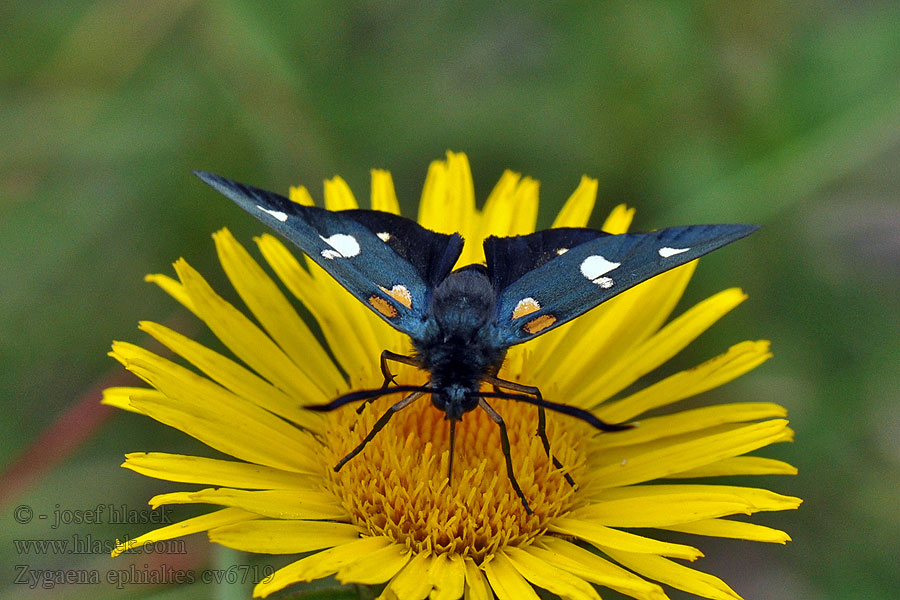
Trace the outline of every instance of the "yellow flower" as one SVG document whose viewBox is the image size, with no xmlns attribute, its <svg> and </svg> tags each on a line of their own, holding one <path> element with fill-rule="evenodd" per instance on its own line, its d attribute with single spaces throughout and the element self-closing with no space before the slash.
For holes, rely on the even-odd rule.
<svg viewBox="0 0 900 600">
<path fill-rule="evenodd" d="M 725 475 L 795 474 L 795 468 L 783 462 L 746 454 L 773 443 L 792 440 L 783 408 L 770 402 L 727 404 L 684 410 L 657 411 L 734 379 L 770 358 L 767 341 L 744 341 L 702 364 L 635 390 L 631 384 L 655 370 L 746 298 L 741 289 L 726 289 L 669 320 L 697 264 L 688 263 L 629 290 L 574 321 L 531 342 L 511 348 L 499 377 L 539 387 L 545 398 L 586 409 L 608 423 L 637 422 L 639 426 L 623 432 L 600 434 L 575 418 L 548 413 L 547 430 L 553 453 L 577 484 L 572 488 L 548 457 L 536 433 L 537 409 L 508 400 L 491 401 L 508 425 L 514 471 L 534 514 L 527 513 L 508 479 L 497 426 L 483 411 L 468 412 L 458 426 L 453 481 L 447 482 L 449 427 L 441 411 L 422 401 L 399 412 L 357 457 L 336 474 L 332 467 L 360 442 L 392 399 L 380 399 L 359 413 L 352 406 L 324 414 L 303 410 L 302 405 L 323 404 L 352 390 L 378 387 L 383 382 L 377 358 L 383 349 L 409 354 L 411 344 L 345 291 L 313 262 L 295 256 L 270 234 L 255 239 L 263 256 L 283 286 L 303 304 L 316 324 L 309 324 L 272 279 L 226 229 L 213 235 L 220 261 L 255 322 L 221 297 L 183 259 L 175 262 L 177 280 L 159 274 L 148 277 L 199 317 L 242 364 L 159 324 L 144 322 L 139 326 L 190 364 L 182 366 L 133 344 L 115 341 L 111 355 L 153 387 L 107 389 L 104 402 L 143 414 L 187 433 L 235 460 L 157 453 L 130 453 L 122 466 L 152 477 L 212 487 L 155 496 L 151 506 L 202 502 L 222 509 L 159 529 L 117 546 L 114 555 L 141 544 L 206 531 L 213 542 L 251 552 L 279 554 L 310 553 L 257 585 L 253 593 L 261 598 L 292 584 L 335 575 L 341 583 L 386 584 L 381 597 L 404 599 L 519 599 L 538 598 L 533 585 L 568 599 L 598 599 L 595 583 L 639 599 L 667 598 L 660 583 L 711 599 L 740 598 L 720 579 L 682 564 L 703 556 L 694 546 L 658 540 L 647 529 L 780 543 L 791 539 L 783 532 L 728 516 L 797 508 L 801 500 L 758 488 L 678 482 Z M 489 233 L 502 236 L 534 232 L 538 205 L 538 182 L 506 171 L 480 211 L 476 209 L 471 173 L 465 155 L 448 153 L 447 159 L 430 164 L 417 220 L 430 230 L 461 233 L 467 241 L 460 265 L 483 261 L 481 242 Z M 554 226 L 584 227 L 593 208 L 598 184 L 585 176 L 555 220 Z M 388 172 L 372 171 L 372 207 L 398 213 L 392 181 Z M 334 211 L 358 206 L 346 183 L 338 177 L 325 183 L 325 206 Z M 618 234 L 628 229 L 634 211 L 619 205 L 602 228 Z M 424 384 L 427 375 L 400 364 L 397 383 Z M 313 203 L 305 188 L 294 188 L 292 200 Z"/>
</svg>

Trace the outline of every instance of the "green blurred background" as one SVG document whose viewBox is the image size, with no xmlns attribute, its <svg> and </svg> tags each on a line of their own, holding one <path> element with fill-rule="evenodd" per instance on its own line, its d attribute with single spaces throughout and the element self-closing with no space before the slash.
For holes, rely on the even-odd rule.
<svg viewBox="0 0 900 600">
<path fill-rule="evenodd" d="M 893 598 L 900 589 L 900 309 L 900 4 L 895 2 L 589 3 L 487 6 L 483 3 L 269 3 L 108 0 L 1 4 L 0 66 L 0 385 L 3 486 L 0 596 L 45 597 L 55 592 L 13 583 L 14 567 L 99 569 L 157 566 L 160 556 L 110 558 L 103 554 L 34 555 L 14 546 L 14 539 L 66 537 L 86 527 L 14 522 L 13 507 L 26 504 L 39 514 L 111 503 L 141 509 L 150 495 L 179 488 L 118 468 L 123 453 L 136 450 L 202 451 L 184 436 L 135 415 L 97 410 L 98 389 L 131 381 L 106 354 L 112 339 L 147 342 L 134 326 L 140 318 L 160 321 L 209 342 L 207 333 L 182 309 L 142 278 L 184 255 L 222 291 L 226 289 L 209 234 L 226 224 L 247 246 L 262 227 L 190 176 L 199 167 L 277 191 L 302 182 L 320 199 L 322 179 L 340 173 L 366 201 L 370 167 L 390 169 L 405 213 L 413 214 L 428 163 L 450 149 L 468 153 L 481 202 L 505 167 L 540 179 L 543 227 L 585 173 L 601 181 L 595 225 L 620 201 L 638 206 L 637 228 L 724 221 L 759 223 L 763 232 L 704 260 L 680 310 L 718 289 L 739 284 L 751 298 L 690 347 L 672 368 L 694 365 L 742 339 L 770 338 L 776 358 L 736 382 L 704 396 L 704 402 L 772 400 L 788 407 L 798 440 L 764 452 L 799 466 L 800 476 L 742 480 L 806 499 L 799 512 L 757 516 L 756 521 L 788 530 L 795 540 L 785 547 L 713 540 L 699 544 L 708 556 L 694 566 L 721 576 L 747 598 Z M 248 597 L 245 586 L 70 586 L 66 597 Z M 277 558 L 250 559 L 211 547 L 202 539 L 189 541 L 190 555 L 168 558 L 169 566 L 198 569 L 209 565 L 282 564 Z M 107 525 L 89 526 L 96 540 L 142 533 L 147 524 Z"/>
</svg>

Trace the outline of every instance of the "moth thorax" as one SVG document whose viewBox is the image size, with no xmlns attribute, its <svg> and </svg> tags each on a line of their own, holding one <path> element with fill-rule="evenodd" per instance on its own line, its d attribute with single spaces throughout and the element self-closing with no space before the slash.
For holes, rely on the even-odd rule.
<svg viewBox="0 0 900 600">
<path fill-rule="evenodd" d="M 479 265 L 473 265 L 451 273 L 434 291 L 431 301 L 430 312 L 445 338 L 460 341 L 472 340 L 478 330 L 493 318 L 496 300 L 495 293 L 483 268 Z"/>
</svg>

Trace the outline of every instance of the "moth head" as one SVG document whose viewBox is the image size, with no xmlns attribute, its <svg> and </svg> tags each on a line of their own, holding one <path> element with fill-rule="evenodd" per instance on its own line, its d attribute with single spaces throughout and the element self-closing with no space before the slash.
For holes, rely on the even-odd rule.
<svg viewBox="0 0 900 600">
<path fill-rule="evenodd" d="M 456 421 L 461 420 L 463 414 L 475 409 L 478 405 L 478 400 L 467 387 L 457 384 L 453 384 L 440 388 L 432 394 L 432 402 L 435 407 L 444 412 L 446 420 L 452 420 Z"/>
</svg>

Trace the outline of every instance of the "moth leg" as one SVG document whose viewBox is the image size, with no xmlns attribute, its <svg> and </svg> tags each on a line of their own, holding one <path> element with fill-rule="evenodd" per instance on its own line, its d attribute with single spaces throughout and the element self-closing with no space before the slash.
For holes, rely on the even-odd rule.
<svg viewBox="0 0 900 600">
<path fill-rule="evenodd" d="M 343 458 L 334 466 L 333 470 L 337 472 L 350 460 L 360 453 L 364 448 L 387 423 L 394 414 L 407 406 L 425 394 L 425 392 L 414 392 L 390 407 L 376 422 L 370 431 L 359 445 L 355 448 Z"/>
<path fill-rule="evenodd" d="M 551 454 L 550 444 L 546 432 L 546 415 L 544 407 L 538 406 L 538 422 L 537 433 L 545 450 L 546 455 L 551 459 L 553 466 L 563 472 L 563 475 L 566 481 L 572 488 L 576 487 L 574 480 L 559 460 Z M 485 381 L 493 385 L 495 391 L 504 388 L 528 394 L 535 396 L 539 400 L 543 400 L 540 390 L 535 386 L 528 386 L 514 382 L 500 379 L 495 377 L 486 377 Z"/>
<path fill-rule="evenodd" d="M 479 405 L 500 428 L 501 444 L 506 463 L 508 476 L 515 492 L 519 497 L 525 509 L 528 514 L 534 514 L 528 503 L 515 477 L 511 457 L 510 444 L 506 426 L 502 418 L 483 398 L 479 398 Z"/>
<path fill-rule="evenodd" d="M 392 383 L 396 384 L 395 377 L 388 365 L 388 361 L 390 361 L 407 364 L 414 366 L 419 366 L 419 363 L 412 358 L 386 350 L 380 354 L 380 369 L 383 376 L 383 383 L 380 389 L 386 389 Z M 374 401 L 375 398 L 365 401 L 356 408 L 357 414 L 361 414 L 367 405 Z"/>
<path fill-rule="evenodd" d="M 392 352 L 392 351 L 385 350 L 381 353 L 380 360 L 380 366 L 382 374 L 384 378 L 383 387 L 385 388 L 391 383 L 396 383 L 394 380 L 394 376 L 390 370 L 387 363 L 389 361 L 420 367 L 420 363 L 415 358 Z"/>
<path fill-rule="evenodd" d="M 536 396 L 539 399 L 543 400 L 540 390 L 535 386 L 529 386 L 515 382 L 501 379 L 494 376 L 485 376 L 484 381 L 496 387 L 503 388 Z"/>
<path fill-rule="evenodd" d="M 560 461 L 556 457 L 551 454 L 549 440 L 546 434 L 546 415 L 544 407 L 538 407 L 538 426 L 537 433 L 541 440 L 546 453 L 551 460 L 555 468 L 559 469 L 562 473 L 567 483 L 573 488 L 577 487 L 572 477 L 567 471 Z"/>
</svg>

